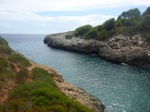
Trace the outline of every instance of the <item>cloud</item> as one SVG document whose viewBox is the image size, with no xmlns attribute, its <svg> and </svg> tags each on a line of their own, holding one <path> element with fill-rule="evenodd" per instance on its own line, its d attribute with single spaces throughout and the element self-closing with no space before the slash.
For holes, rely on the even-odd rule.
<svg viewBox="0 0 150 112">
<path fill-rule="evenodd" d="M 2 2 L 1 1 L 0 7 L 0 11 L 10 11 L 14 12 L 19 11 L 39 12 L 48 11 L 77 11 L 93 9 L 108 8 L 114 7 L 131 6 L 136 6 L 140 5 L 149 6 L 150 4 L 150 0 L 138 0 L 134 1 L 128 0 L 94 0 L 6 0 Z"/>
<path fill-rule="evenodd" d="M 0 27 L 6 27 L 10 28 L 8 27 L 24 28 L 26 31 L 30 29 L 25 29 L 25 28 L 30 26 L 31 27 L 37 29 L 39 26 L 39 31 L 41 27 L 46 30 L 47 29 L 51 29 L 51 30 L 55 28 L 56 30 L 59 29 L 59 31 L 64 29 L 69 30 L 73 30 L 77 27 L 82 26 L 80 25 L 90 24 L 94 26 L 102 23 L 110 18 L 117 18 L 112 15 L 102 15 L 101 13 L 97 14 L 92 13 L 90 10 L 95 9 L 105 9 L 122 7 L 127 6 L 141 6 L 141 5 L 145 6 L 149 6 L 150 4 L 150 0 L 138 0 L 134 1 L 128 0 L 0 0 Z M 78 16 L 53 16 L 46 14 L 45 16 L 39 15 L 41 14 L 37 12 L 46 12 L 50 11 L 55 11 L 59 14 L 60 11 L 63 11 L 64 14 L 66 10 L 73 13 L 72 15 L 74 15 L 73 10 L 74 12 L 75 10 L 77 14 L 79 11 L 83 11 L 90 12 L 86 15 L 79 14 Z M 16 29 L 16 31 L 20 32 L 20 29 Z"/>
<path fill-rule="evenodd" d="M 14 26 L 14 25 L 9 24 L 5 23 L 0 23 L 0 27 L 11 28 L 15 27 Z"/>
<path fill-rule="evenodd" d="M 25 22 L 29 22 L 37 24 L 41 24 L 41 25 L 45 23 L 45 24 L 52 23 L 67 23 L 65 24 L 70 23 L 75 23 L 79 25 L 88 24 L 92 23 L 91 24 L 93 25 L 100 24 L 106 20 L 110 18 L 112 18 L 115 16 L 107 15 L 107 16 L 99 14 L 98 15 L 94 14 L 87 15 L 83 16 L 55 16 L 57 17 L 49 16 L 43 16 L 30 12 L 14 12 L 16 13 L 12 12 L 0 12 L 0 20 L 7 21 L 16 21 Z"/>
</svg>

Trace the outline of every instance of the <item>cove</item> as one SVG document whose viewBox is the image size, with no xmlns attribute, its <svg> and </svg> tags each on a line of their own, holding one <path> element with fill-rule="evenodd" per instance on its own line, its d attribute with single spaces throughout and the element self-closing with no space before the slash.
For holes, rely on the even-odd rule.
<svg viewBox="0 0 150 112">
<path fill-rule="evenodd" d="M 97 56 L 82 54 L 55 49 L 48 47 L 43 42 L 45 35 L 35 35 L 13 34 L 2 34 L 1 36 L 5 38 L 9 43 L 10 47 L 20 52 L 28 58 L 38 63 L 46 65 L 51 66 L 63 75 L 64 79 L 73 84 L 84 89 L 89 93 L 95 96 L 101 100 L 106 106 L 105 112 L 149 112 L 150 110 L 150 69 L 148 68 L 135 67 L 127 65 L 121 65 L 112 63 L 102 59 Z"/>
</svg>

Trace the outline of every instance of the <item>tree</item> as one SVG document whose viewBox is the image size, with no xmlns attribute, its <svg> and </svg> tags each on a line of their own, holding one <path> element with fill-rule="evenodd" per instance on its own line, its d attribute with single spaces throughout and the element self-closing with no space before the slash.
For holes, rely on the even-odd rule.
<svg viewBox="0 0 150 112">
<path fill-rule="evenodd" d="M 150 29 L 150 15 L 145 15 L 147 16 L 144 16 L 141 23 L 141 27 L 144 29 Z"/>
<path fill-rule="evenodd" d="M 102 30 L 102 31 L 98 33 L 98 39 L 103 41 L 103 40 L 107 39 L 107 34 L 106 30 Z"/>
<path fill-rule="evenodd" d="M 126 19 L 125 26 L 132 26 L 132 21 L 128 19 L 127 21 Z"/>
<path fill-rule="evenodd" d="M 118 27 L 122 26 L 122 24 L 121 20 L 117 20 L 115 23 L 116 27 Z"/>
<path fill-rule="evenodd" d="M 111 19 L 110 19 L 106 21 L 105 22 L 103 25 L 103 29 L 106 29 L 104 30 L 109 31 L 115 28 L 115 19 L 113 18 Z"/>
<path fill-rule="evenodd" d="M 150 14 L 150 8 L 149 6 L 146 10 L 146 11 L 143 12 L 142 17 Z"/>
<path fill-rule="evenodd" d="M 82 26 L 76 29 L 75 32 L 75 36 L 82 36 L 86 34 L 92 27 L 91 25 L 85 25 L 83 26 Z"/>
<path fill-rule="evenodd" d="M 102 31 L 103 30 L 103 26 L 101 25 L 100 25 L 96 26 L 96 27 L 98 31 Z"/>
<path fill-rule="evenodd" d="M 87 38 L 96 39 L 98 38 L 98 34 L 96 29 L 93 29 L 89 31 L 86 35 Z"/>
<path fill-rule="evenodd" d="M 122 19 L 127 19 L 133 16 L 136 18 L 134 19 L 138 19 L 136 20 L 140 19 L 141 15 L 141 13 L 138 8 L 134 8 L 136 9 L 131 9 L 127 11 L 122 13 L 122 14 L 118 16 L 117 20 Z"/>
</svg>

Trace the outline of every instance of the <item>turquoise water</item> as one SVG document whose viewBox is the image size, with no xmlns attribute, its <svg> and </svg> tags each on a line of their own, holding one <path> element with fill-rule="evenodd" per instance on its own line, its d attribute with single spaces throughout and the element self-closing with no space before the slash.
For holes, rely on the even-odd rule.
<svg viewBox="0 0 150 112">
<path fill-rule="evenodd" d="M 74 84 L 75 85 L 85 89 L 86 91 L 100 99 L 104 103 L 106 107 L 105 112 L 150 112 L 150 69 L 146 68 L 142 68 L 134 67 L 128 65 L 124 65 L 114 64 L 107 61 L 101 59 L 95 55 L 88 55 L 71 52 L 55 49 L 48 47 L 43 42 L 45 35 L 25 35 L 17 34 L 19 35 L 13 34 L 14 35 L 8 34 L 2 34 L 3 37 L 8 41 L 10 46 L 14 49 L 20 52 L 30 59 L 38 63 L 51 66 L 63 75 L 64 79 Z"/>
</svg>

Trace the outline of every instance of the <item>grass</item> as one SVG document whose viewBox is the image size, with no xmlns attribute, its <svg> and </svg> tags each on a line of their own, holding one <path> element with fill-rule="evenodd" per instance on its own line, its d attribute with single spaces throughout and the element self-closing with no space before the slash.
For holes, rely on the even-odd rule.
<svg viewBox="0 0 150 112">
<path fill-rule="evenodd" d="M 7 79 L 13 78 L 13 80 L 15 76 L 13 72 L 10 70 L 9 65 L 9 64 L 4 58 L 0 57 L 0 81 L 5 81 Z"/>
<path fill-rule="evenodd" d="M 17 63 L 19 66 L 19 64 L 25 66 L 26 67 L 31 65 L 29 61 L 23 56 L 19 54 L 12 54 L 14 55 L 10 55 L 8 59 L 9 59 L 10 62 Z"/>
</svg>

